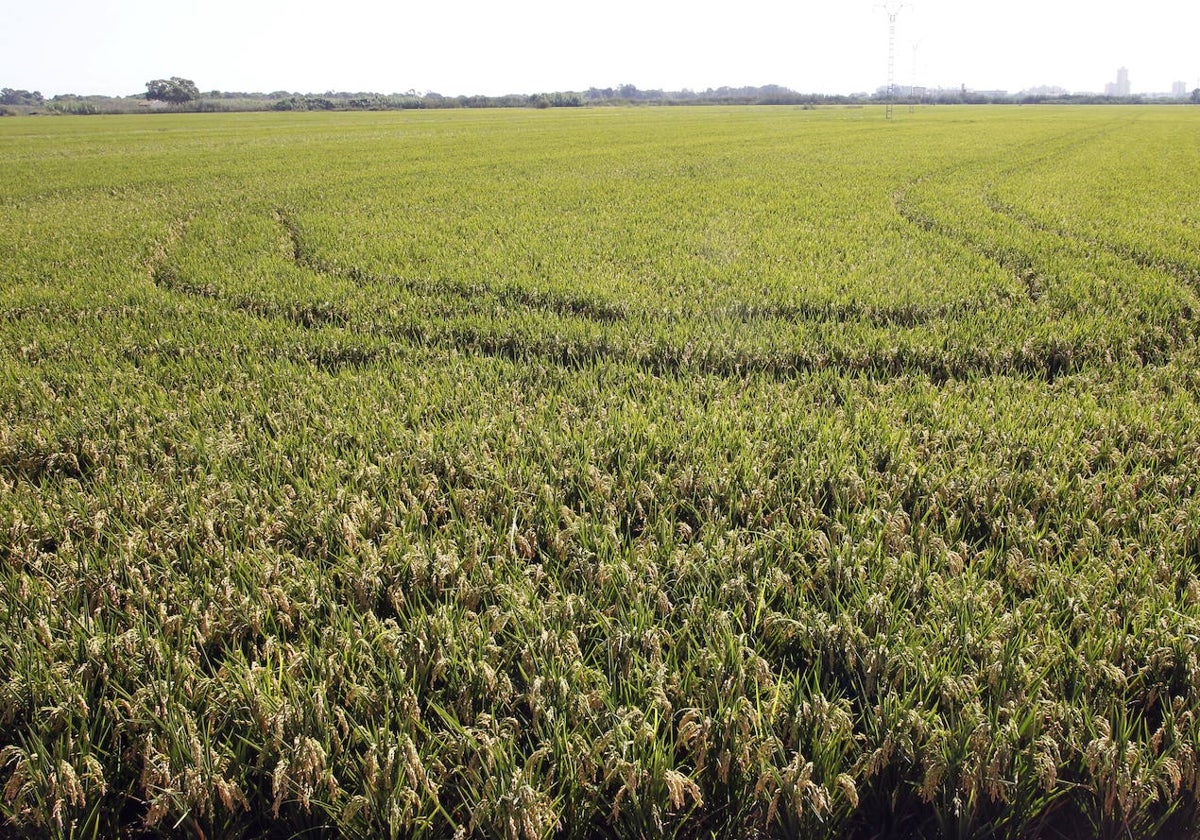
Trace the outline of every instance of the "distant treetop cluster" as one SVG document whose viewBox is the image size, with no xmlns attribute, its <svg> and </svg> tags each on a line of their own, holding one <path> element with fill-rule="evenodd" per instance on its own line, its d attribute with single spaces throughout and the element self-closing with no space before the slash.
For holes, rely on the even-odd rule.
<svg viewBox="0 0 1200 840">
<path fill-rule="evenodd" d="M 191 80 L 176 76 L 166 79 L 157 79 L 146 83 L 147 90 L 146 99 L 155 100 L 178 104 L 189 102 L 200 98 L 200 92 L 195 83 Z"/>
<path fill-rule="evenodd" d="M 7 87 L 0 89 L 0 105 L 19 106 L 39 106 L 44 104 L 44 99 L 42 94 L 38 91 L 34 91 L 20 90 Z"/>
</svg>

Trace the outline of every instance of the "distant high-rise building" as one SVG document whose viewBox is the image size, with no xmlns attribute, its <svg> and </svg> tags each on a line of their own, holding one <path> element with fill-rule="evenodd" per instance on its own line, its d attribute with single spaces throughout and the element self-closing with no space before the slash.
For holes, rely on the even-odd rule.
<svg viewBox="0 0 1200 840">
<path fill-rule="evenodd" d="M 1131 88 L 1127 68 L 1121 66 L 1117 73 L 1117 81 L 1114 83 L 1107 83 L 1105 86 L 1105 95 L 1110 96 L 1128 97 L 1131 93 Z"/>
<path fill-rule="evenodd" d="M 1185 98 L 1187 95 L 1187 86 L 1185 81 L 1177 81 L 1172 84 L 1171 95 L 1175 98 Z"/>
</svg>

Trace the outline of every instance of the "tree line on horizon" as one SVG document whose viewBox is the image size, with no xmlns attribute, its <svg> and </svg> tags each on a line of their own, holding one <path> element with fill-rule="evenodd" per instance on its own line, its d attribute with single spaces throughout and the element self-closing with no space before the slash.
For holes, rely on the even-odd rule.
<svg viewBox="0 0 1200 840">
<path fill-rule="evenodd" d="M 146 82 L 146 91 L 124 96 L 61 94 L 46 98 L 40 92 L 0 87 L 0 116 L 36 113 L 77 114 L 126 113 L 146 111 L 203 112 L 280 110 L 285 111 L 446 109 L 463 108 L 541 108 L 628 104 L 698 104 L 793 105 L 812 107 L 821 104 L 866 104 L 887 100 L 884 90 L 846 95 L 803 93 L 778 85 L 707 88 L 703 91 L 689 90 L 640 89 L 632 84 L 578 91 L 559 91 L 528 94 L 445 96 L 434 91 L 393 93 L 332 91 L 316 94 L 280 90 L 267 93 L 211 90 L 203 93 L 192 80 L 177 76 Z M 903 104 L 1137 104 L 1163 101 L 1146 99 L 1138 95 L 1120 97 L 1096 94 L 1055 94 L 1031 93 L 1005 94 L 954 89 L 925 91 L 909 96 L 897 95 L 893 101 Z M 1200 105 L 1200 87 L 1186 101 Z"/>
</svg>

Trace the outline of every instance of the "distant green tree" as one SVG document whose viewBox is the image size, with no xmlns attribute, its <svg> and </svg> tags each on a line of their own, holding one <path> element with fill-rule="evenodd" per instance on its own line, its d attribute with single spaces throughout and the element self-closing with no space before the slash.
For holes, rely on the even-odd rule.
<svg viewBox="0 0 1200 840">
<path fill-rule="evenodd" d="M 195 83 L 191 80 L 179 77 L 172 77 L 168 79 L 157 79 L 146 83 L 147 90 L 146 99 L 163 101 L 175 104 L 182 104 L 199 98 L 200 93 Z"/>
<path fill-rule="evenodd" d="M 26 90 L 21 90 L 9 88 L 2 88 L 0 91 L 0 104 L 7 105 L 22 105 L 33 106 L 42 105 L 44 101 L 42 94 L 38 91 L 31 92 Z"/>
<path fill-rule="evenodd" d="M 1192 91 L 1191 96 L 1191 102 L 1196 104 L 1200 104 L 1200 88 L 1197 88 Z"/>
</svg>

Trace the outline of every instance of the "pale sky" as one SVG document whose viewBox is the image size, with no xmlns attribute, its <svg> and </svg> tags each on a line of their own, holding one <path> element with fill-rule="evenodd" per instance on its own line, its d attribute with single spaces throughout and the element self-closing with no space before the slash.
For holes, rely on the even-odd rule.
<svg viewBox="0 0 1200 840">
<path fill-rule="evenodd" d="M 0 86 L 43 92 L 121 95 L 144 92 L 147 80 L 175 75 L 193 79 L 202 91 L 435 91 L 446 95 L 524 93 L 633 84 L 645 90 L 777 84 L 802 92 L 843 93 L 874 90 L 887 79 L 887 15 L 872 0 L 693 2 L 677 0 L 508 0 L 441 0 L 423 3 L 309 0 L 0 0 Z M 1058 85 L 1073 91 L 1101 91 L 1127 66 L 1134 93 L 1169 91 L 1173 81 L 1184 81 L 1189 91 L 1200 84 L 1200 3 L 1195 0 L 1144 0 L 1140 2 L 1025 0 L 913 0 L 898 13 L 896 40 L 896 84 L 1017 91 L 1038 85 Z"/>
</svg>

